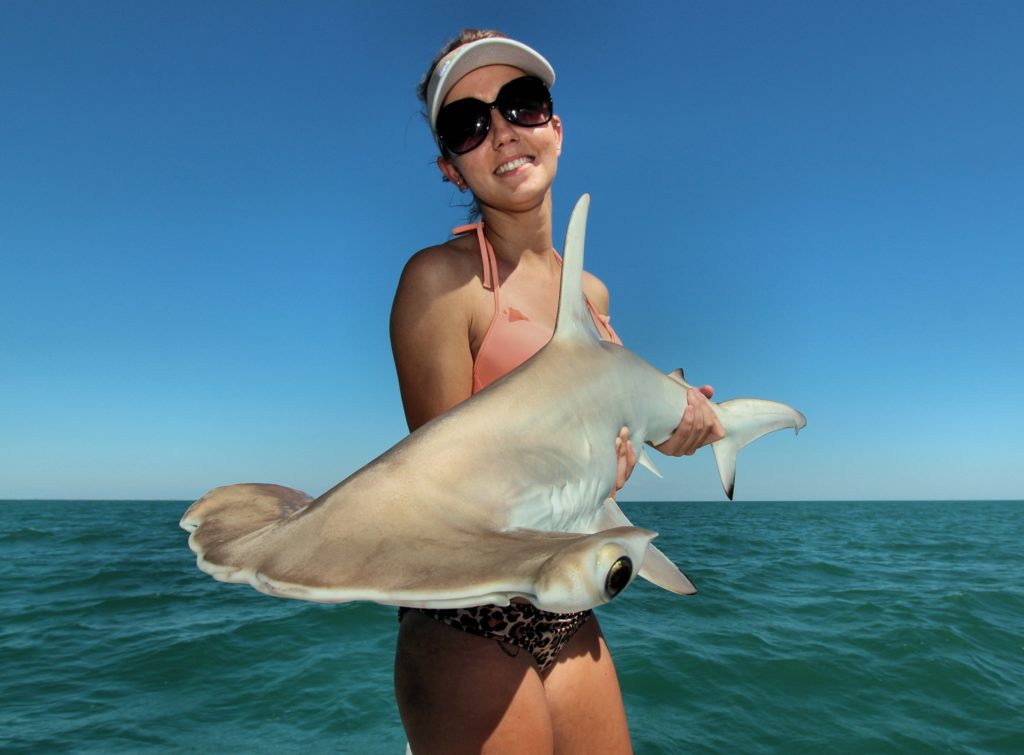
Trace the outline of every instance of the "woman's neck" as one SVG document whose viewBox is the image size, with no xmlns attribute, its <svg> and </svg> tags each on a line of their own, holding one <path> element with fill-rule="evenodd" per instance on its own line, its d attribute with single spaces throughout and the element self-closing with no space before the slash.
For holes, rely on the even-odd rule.
<svg viewBox="0 0 1024 755">
<path fill-rule="evenodd" d="M 526 257 L 549 261 L 552 243 L 551 194 L 549 190 L 539 204 L 526 210 L 510 210 L 482 207 L 481 214 L 484 221 L 486 234 L 498 258 L 515 266 Z"/>
</svg>

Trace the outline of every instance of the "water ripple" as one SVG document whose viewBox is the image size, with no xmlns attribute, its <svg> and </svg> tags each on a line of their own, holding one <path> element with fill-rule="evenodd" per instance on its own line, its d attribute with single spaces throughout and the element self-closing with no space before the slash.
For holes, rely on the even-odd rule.
<svg viewBox="0 0 1024 755">
<path fill-rule="evenodd" d="M 1024 503 L 879 503 L 631 504 L 626 514 L 663 533 L 657 544 L 684 568 L 701 592 L 685 600 L 639 582 L 598 613 L 616 660 L 637 753 L 813 753 L 1024 752 L 1020 691 L 1024 689 L 1023 572 Z M 391 666 L 396 625 L 394 610 L 372 605 L 327 606 L 269 599 L 244 586 L 218 584 L 198 572 L 176 522 L 186 504 L 126 502 L 5 502 L 0 526 L 3 621 L 0 625 L 0 750 L 51 752 L 400 752 L 405 745 L 391 691 Z"/>
</svg>

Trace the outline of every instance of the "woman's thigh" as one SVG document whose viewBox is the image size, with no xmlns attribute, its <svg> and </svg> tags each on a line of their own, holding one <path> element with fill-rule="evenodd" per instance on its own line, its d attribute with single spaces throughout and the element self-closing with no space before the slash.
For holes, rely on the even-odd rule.
<svg viewBox="0 0 1024 755">
<path fill-rule="evenodd" d="M 592 615 L 561 653 L 558 661 L 543 677 L 552 724 L 555 753 L 631 753 L 632 749 L 623 702 L 615 668 L 596 615 Z"/>
<path fill-rule="evenodd" d="M 401 622 L 396 652 L 395 677 L 396 696 L 404 727 L 414 755 L 429 755 L 433 753 L 552 753 L 552 728 L 545 690 L 531 655 L 522 649 L 514 656 L 508 655 L 496 641 L 472 635 L 429 618 L 415 611 L 408 611 Z"/>
</svg>

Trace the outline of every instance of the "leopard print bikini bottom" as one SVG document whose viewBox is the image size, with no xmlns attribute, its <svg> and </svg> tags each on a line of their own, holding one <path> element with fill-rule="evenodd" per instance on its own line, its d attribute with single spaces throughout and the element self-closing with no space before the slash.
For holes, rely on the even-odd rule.
<svg viewBox="0 0 1024 755">
<path fill-rule="evenodd" d="M 400 622 L 408 611 L 417 611 L 428 617 L 471 634 L 498 641 L 501 648 L 510 655 L 516 655 L 519 649 L 524 649 L 534 657 L 542 672 L 554 665 L 560 653 L 591 615 L 592 611 L 569 613 L 554 613 L 541 610 L 528 603 L 512 603 L 507 606 L 486 605 L 468 608 L 448 609 L 424 609 L 401 607 L 398 616 Z M 509 650 L 508 645 L 514 646 L 515 652 Z"/>
</svg>

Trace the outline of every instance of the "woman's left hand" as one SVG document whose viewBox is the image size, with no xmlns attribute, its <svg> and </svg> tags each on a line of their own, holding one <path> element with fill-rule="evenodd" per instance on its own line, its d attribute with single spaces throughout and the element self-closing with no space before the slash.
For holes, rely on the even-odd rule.
<svg viewBox="0 0 1024 755">
<path fill-rule="evenodd" d="M 725 437 L 725 430 L 707 399 L 713 398 L 714 391 L 711 386 L 706 385 L 698 389 L 691 388 L 687 393 L 687 404 L 680 423 L 669 438 L 654 448 L 662 453 L 673 456 L 692 455 L 701 447 L 712 443 Z"/>
</svg>

